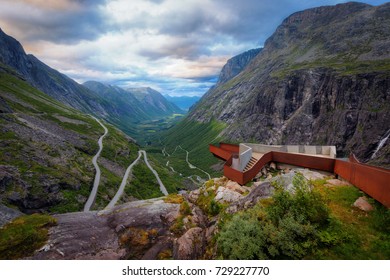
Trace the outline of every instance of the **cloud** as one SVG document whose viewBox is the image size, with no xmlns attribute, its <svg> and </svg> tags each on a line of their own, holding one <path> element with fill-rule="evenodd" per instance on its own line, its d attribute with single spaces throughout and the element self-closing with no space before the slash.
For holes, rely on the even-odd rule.
<svg viewBox="0 0 390 280">
<path fill-rule="evenodd" d="M 95 1 L 91 0 L 78 1 L 74 0 L 44 1 L 43 0 L 5 0 L 0 3 L 0 24 L 6 29 L 10 29 L 21 40 L 26 42 L 39 41 L 47 41 L 59 43 L 67 43 L 71 44 L 84 40 L 92 40 L 98 37 L 110 28 L 107 24 L 102 12 L 102 6 L 106 2 L 102 0 Z"/>
<path fill-rule="evenodd" d="M 149 86 L 171 95 L 201 95 L 214 84 L 222 67 L 230 57 L 250 49 L 260 47 L 282 21 L 287 16 L 297 11 L 316 6 L 348 2 L 343 0 L 247 0 L 243 1 L 233 0 L 64 0 L 51 1 L 42 0 L 1 0 L 0 5 L 0 27 L 12 36 L 21 41 L 26 50 L 56 69 L 81 82 L 88 80 L 96 80 L 117 85 L 136 87 L 141 86 Z M 384 0 L 367 0 L 373 4 L 381 4 Z"/>
</svg>

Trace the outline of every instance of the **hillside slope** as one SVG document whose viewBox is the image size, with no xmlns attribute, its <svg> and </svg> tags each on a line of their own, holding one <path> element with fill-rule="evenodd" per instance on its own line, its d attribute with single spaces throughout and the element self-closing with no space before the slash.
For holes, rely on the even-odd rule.
<svg viewBox="0 0 390 280">
<path fill-rule="evenodd" d="M 336 145 L 339 155 L 346 155 L 352 150 L 360 160 L 366 161 L 370 159 L 380 141 L 390 128 L 388 120 L 390 116 L 390 28 L 390 3 L 376 7 L 359 3 L 347 3 L 334 6 L 321 7 L 298 12 L 285 19 L 275 32 L 266 42 L 263 50 L 238 75 L 211 88 L 190 112 L 187 120 L 206 124 L 216 120 L 227 125 L 222 134 L 224 140 L 237 141 L 253 141 L 268 144 L 305 144 Z M 375 162 L 383 166 L 390 166 L 390 156 L 386 145 L 377 154 Z"/>
<path fill-rule="evenodd" d="M 137 125 L 140 121 L 151 120 L 155 118 L 160 118 L 171 115 L 175 113 L 184 113 L 181 109 L 169 102 L 159 93 L 150 89 L 135 89 L 135 91 L 144 93 L 145 97 L 143 101 L 135 98 L 133 94 L 125 91 L 116 87 L 108 87 L 98 83 L 90 82 L 82 85 L 63 74 L 45 64 L 31 54 L 26 54 L 21 44 L 15 39 L 7 35 L 0 29 L 0 63 L 13 69 L 17 72 L 20 77 L 26 81 L 32 86 L 64 104 L 68 105 L 83 112 L 92 114 L 113 124 L 129 135 L 137 135 Z"/>
<path fill-rule="evenodd" d="M 0 64 L 0 203 L 25 213 L 46 212 L 56 213 L 81 210 L 89 194 L 95 172 L 91 160 L 98 148 L 97 140 L 103 133 L 103 129 L 93 118 L 70 107 L 64 105 L 31 86 L 11 68 Z M 96 203 L 98 207 L 105 206 L 109 200 L 115 193 L 127 166 L 137 155 L 138 148 L 131 139 L 113 127 L 108 125 L 109 134 L 104 138 L 104 147 L 98 162 L 102 171 L 102 176 Z"/>
<path fill-rule="evenodd" d="M 145 109 L 151 117 L 155 117 L 168 116 L 174 114 L 182 114 L 185 112 L 173 103 L 169 102 L 162 94 L 155 90 L 151 88 L 147 87 L 141 88 L 130 88 L 126 90 L 130 93 L 142 103 Z"/>
</svg>

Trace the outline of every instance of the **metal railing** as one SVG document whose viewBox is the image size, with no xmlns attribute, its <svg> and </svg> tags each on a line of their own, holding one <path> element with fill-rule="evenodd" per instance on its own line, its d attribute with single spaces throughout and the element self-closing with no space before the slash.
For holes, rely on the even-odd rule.
<svg viewBox="0 0 390 280">
<path fill-rule="evenodd" d="M 330 158 L 324 158 L 302 154 L 294 154 L 276 151 L 272 151 L 264 154 L 260 159 L 250 170 L 243 172 L 236 170 L 231 167 L 233 154 L 237 154 L 238 150 L 238 144 L 235 149 L 232 144 L 225 144 L 219 147 L 212 145 L 209 148 L 212 153 L 218 157 L 226 160 L 224 167 L 224 175 L 228 178 L 235 181 L 240 184 L 243 185 L 252 180 L 265 165 L 272 161 L 294 165 L 314 169 L 321 170 L 334 173 L 346 180 L 390 209 L 390 170 L 361 163 L 358 160 L 353 154 L 350 157 L 350 161 L 346 161 Z M 229 151 L 225 149 L 221 147 L 229 147 Z"/>
</svg>

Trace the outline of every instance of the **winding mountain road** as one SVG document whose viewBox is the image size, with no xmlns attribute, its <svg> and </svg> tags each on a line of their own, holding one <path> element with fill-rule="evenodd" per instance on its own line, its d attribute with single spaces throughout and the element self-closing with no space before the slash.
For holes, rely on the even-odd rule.
<svg viewBox="0 0 390 280">
<path fill-rule="evenodd" d="M 145 163 L 152 172 L 156 178 L 160 186 L 160 190 L 164 195 L 168 195 L 168 191 L 167 191 L 158 174 L 153 168 L 148 161 L 146 151 L 142 150 L 139 150 L 137 159 L 130 164 L 126 170 L 121 183 L 119 187 L 117 192 L 113 198 L 105 208 L 105 209 L 109 209 L 113 208 L 118 201 L 122 195 L 124 190 L 127 183 L 127 180 L 134 165 L 137 164 L 143 153 Z M 101 171 L 97 163 L 97 160 L 99 157 L 103 148 L 103 138 L 108 134 L 108 130 L 96 117 L 90 116 L 93 118 L 102 126 L 104 130 L 104 134 L 100 137 L 98 141 L 99 149 L 96 155 L 93 157 L 92 162 L 95 168 L 96 172 L 94 180 L 93 187 L 86 203 L 84 207 L 84 212 L 88 212 L 92 206 L 96 198 L 97 193 L 101 175 Z"/>
<path fill-rule="evenodd" d="M 130 172 L 134 165 L 138 162 L 142 155 L 141 151 L 138 151 L 138 155 L 137 159 L 132 162 L 127 168 L 123 178 L 120 186 L 117 192 L 113 198 L 105 208 L 105 210 L 113 208 L 118 201 L 121 197 L 124 191 L 125 187 L 127 183 L 128 176 L 130 175 Z"/>
<path fill-rule="evenodd" d="M 210 174 L 202 169 L 197 167 L 198 166 L 195 166 L 189 162 L 188 157 L 189 157 L 189 153 L 188 151 L 184 149 L 179 145 L 180 146 L 175 147 L 177 148 L 178 147 L 182 150 L 186 152 L 186 161 L 190 169 L 197 169 L 204 173 L 208 176 L 208 177 L 210 181 L 211 177 Z M 176 152 L 176 149 L 175 150 Z"/>
<path fill-rule="evenodd" d="M 144 159 L 146 164 L 151 171 L 152 171 L 156 178 L 160 186 L 160 190 L 164 195 L 168 195 L 168 193 L 158 174 L 149 163 L 149 160 L 148 162 L 146 151 L 142 150 L 140 150 L 144 155 Z"/>
<path fill-rule="evenodd" d="M 104 129 L 104 134 L 100 137 L 98 141 L 99 149 L 96 155 L 93 157 L 92 162 L 95 168 L 96 172 L 95 176 L 92 190 L 88 199 L 84 207 L 84 212 L 86 212 L 90 211 L 90 209 L 95 200 L 98 189 L 99 184 L 100 182 L 101 172 L 99 167 L 97 163 L 97 160 L 103 148 L 103 138 L 107 135 L 108 131 L 106 127 L 96 118 L 92 116 Z"/>
<path fill-rule="evenodd" d="M 126 186 L 128 177 L 133 166 L 137 164 L 142 155 L 144 156 L 144 160 L 147 166 L 152 172 L 155 176 L 158 182 L 160 187 L 160 191 L 165 195 L 168 195 L 168 193 L 158 174 L 149 163 L 147 156 L 146 151 L 142 150 L 139 150 L 137 159 L 132 162 L 127 169 L 123 178 L 120 186 L 117 192 L 114 197 L 110 202 L 105 208 L 105 210 L 107 210 L 113 208 L 119 200 L 123 194 L 125 187 Z"/>
</svg>

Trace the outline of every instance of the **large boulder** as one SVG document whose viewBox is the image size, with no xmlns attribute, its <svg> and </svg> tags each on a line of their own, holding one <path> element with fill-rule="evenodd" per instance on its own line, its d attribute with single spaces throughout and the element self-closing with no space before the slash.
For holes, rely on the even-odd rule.
<svg viewBox="0 0 390 280">
<path fill-rule="evenodd" d="M 236 182 L 234 181 L 229 180 L 225 185 L 225 189 L 226 188 L 233 191 L 240 193 L 241 194 L 245 194 L 243 193 L 247 192 L 247 189 Z"/>
<path fill-rule="evenodd" d="M 360 197 L 354 202 L 353 206 L 357 207 L 358 208 L 363 211 L 368 212 L 373 210 L 374 209 L 372 205 L 367 201 L 366 197 Z"/>
<path fill-rule="evenodd" d="M 238 201 L 239 199 L 243 197 L 242 195 L 237 192 L 236 192 L 224 187 L 219 187 L 217 190 L 216 195 L 214 199 L 216 202 L 225 203 L 230 203 Z"/>
<path fill-rule="evenodd" d="M 256 183 L 254 184 L 254 188 L 252 190 L 247 196 L 243 197 L 234 203 L 231 204 L 226 210 L 227 213 L 234 213 L 241 210 L 253 207 L 260 199 L 268 198 L 268 197 L 272 196 L 274 188 L 271 184 L 270 182 L 265 182 L 263 183 Z"/>
<path fill-rule="evenodd" d="M 196 227 L 190 229 L 182 236 L 174 242 L 173 257 L 174 259 L 185 260 L 190 260 L 199 259 L 204 253 L 206 240 L 204 231 L 200 227 Z"/>
<path fill-rule="evenodd" d="M 35 253 L 31 258 L 36 259 L 144 259 L 155 258 L 161 250 L 165 250 L 171 246 L 171 234 L 169 230 L 173 222 L 179 214 L 179 204 L 166 203 L 162 198 L 143 200 L 131 202 L 116 206 L 110 210 L 83 212 L 78 212 L 56 215 L 57 225 L 49 229 L 49 239 L 46 244 L 45 249 Z"/>
</svg>

